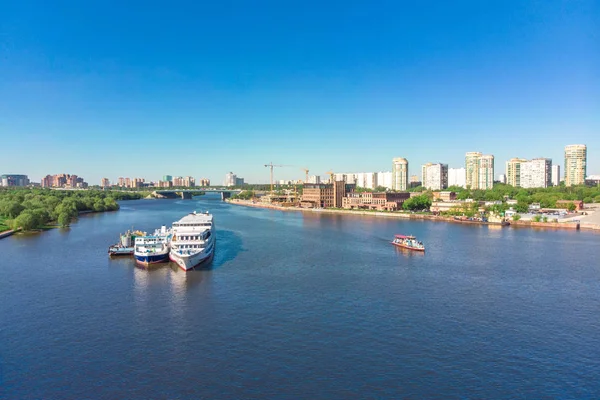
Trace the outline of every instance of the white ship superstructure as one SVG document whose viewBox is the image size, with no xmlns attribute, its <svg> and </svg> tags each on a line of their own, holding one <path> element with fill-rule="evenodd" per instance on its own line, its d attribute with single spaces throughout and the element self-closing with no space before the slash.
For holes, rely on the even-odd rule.
<svg viewBox="0 0 600 400">
<path fill-rule="evenodd" d="M 173 235 L 171 241 L 171 247 L 169 257 L 172 261 L 178 264 L 182 269 L 187 270 L 191 269 L 210 258 L 214 252 L 215 240 L 213 216 L 209 212 L 201 213 L 194 212 L 187 215 L 178 221 L 174 222 L 172 227 Z"/>
<path fill-rule="evenodd" d="M 172 235 L 171 231 L 166 229 L 166 226 L 162 226 L 160 230 L 156 230 L 153 235 L 146 235 L 135 238 L 134 256 L 135 256 L 137 262 L 146 265 L 164 262 L 168 262 L 170 249 L 169 244 Z"/>
</svg>

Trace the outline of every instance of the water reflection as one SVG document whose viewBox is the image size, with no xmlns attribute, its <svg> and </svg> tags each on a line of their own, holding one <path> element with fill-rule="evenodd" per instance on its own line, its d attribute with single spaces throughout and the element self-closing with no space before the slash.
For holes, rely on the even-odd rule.
<svg viewBox="0 0 600 400">
<path fill-rule="evenodd" d="M 394 246 L 398 258 L 415 257 L 423 257 L 425 256 L 425 252 L 411 250 L 396 246 Z"/>
</svg>

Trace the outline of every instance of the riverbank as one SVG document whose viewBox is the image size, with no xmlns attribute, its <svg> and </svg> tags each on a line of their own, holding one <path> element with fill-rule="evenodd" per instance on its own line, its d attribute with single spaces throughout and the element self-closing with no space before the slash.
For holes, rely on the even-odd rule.
<svg viewBox="0 0 600 400">
<path fill-rule="evenodd" d="M 490 225 L 501 226 L 501 222 L 458 221 L 452 217 L 438 216 L 427 214 L 406 213 L 400 212 L 365 211 L 332 209 L 309 209 L 291 206 L 286 207 L 249 201 L 248 200 L 226 199 L 228 203 L 242 206 L 267 209 L 272 209 L 281 211 L 338 214 L 343 214 L 380 217 L 416 220 L 426 220 L 440 222 L 477 225 Z M 510 221 L 510 226 L 518 227 L 537 228 L 562 229 L 575 230 L 582 229 L 600 231 L 600 225 L 592 224 L 580 224 L 580 222 L 565 222 L 561 223 L 549 222 L 517 221 Z"/>
<path fill-rule="evenodd" d="M 6 238 L 6 237 L 10 236 L 19 231 L 20 230 L 9 230 L 1 232 L 0 233 L 0 239 Z"/>
</svg>

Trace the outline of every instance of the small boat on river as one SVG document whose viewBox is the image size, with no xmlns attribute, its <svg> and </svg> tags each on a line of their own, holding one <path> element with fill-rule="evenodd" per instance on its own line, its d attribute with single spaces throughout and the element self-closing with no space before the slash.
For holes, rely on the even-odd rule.
<svg viewBox="0 0 600 400">
<path fill-rule="evenodd" d="M 425 247 L 422 242 L 418 241 L 414 236 L 406 235 L 396 235 L 391 243 L 396 246 L 399 247 L 411 250 L 425 252 Z"/>
<path fill-rule="evenodd" d="M 119 243 L 109 246 L 108 253 L 110 257 L 117 256 L 130 256 L 134 254 L 134 244 L 137 237 L 145 236 L 147 234 L 145 232 L 129 230 L 128 231 L 120 235 L 120 239 Z"/>
</svg>

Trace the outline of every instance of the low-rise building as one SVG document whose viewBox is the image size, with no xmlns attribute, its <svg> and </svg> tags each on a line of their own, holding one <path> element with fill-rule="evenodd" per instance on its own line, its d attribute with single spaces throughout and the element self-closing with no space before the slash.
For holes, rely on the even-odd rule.
<svg viewBox="0 0 600 400">
<path fill-rule="evenodd" d="M 0 175 L 0 186 L 8 187 L 11 186 L 26 186 L 30 183 L 27 175 L 8 174 Z"/>
<path fill-rule="evenodd" d="M 445 201 L 451 201 L 456 200 L 456 193 L 452 191 L 442 191 L 440 192 L 433 192 L 433 198 L 434 200 Z"/>
<path fill-rule="evenodd" d="M 410 193 L 406 192 L 353 192 L 347 194 L 342 200 L 342 207 L 346 209 L 361 209 L 378 210 L 395 211 L 401 208 L 404 201 L 410 198 Z"/>
<path fill-rule="evenodd" d="M 433 201 L 430 210 L 433 214 L 437 214 L 450 211 L 455 209 L 473 205 L 473 203 L 477 203 L 480 207 L 484 205 L 484 201 L 475 201 L 472 199 L 465 200 L 441 201 Z M 481 207 L 479 210 L 482 211 Z"/>
<path fill-rule="evenodd" d="M 558 208 L 567 209 L 569 208 L 569 204 L 574 204 L 576 210 L 578 211 L 583 209 L 584 205 L 583 201 L 579 200 L 557 200 L 556 203 L 556 207 Z"/>
</svg>

